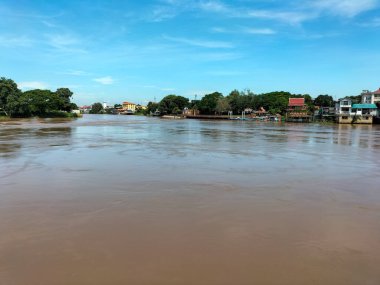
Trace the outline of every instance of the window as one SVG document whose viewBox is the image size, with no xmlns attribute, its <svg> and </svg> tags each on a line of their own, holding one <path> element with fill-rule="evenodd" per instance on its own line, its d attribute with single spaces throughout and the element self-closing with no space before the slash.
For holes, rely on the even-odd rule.
<svg viewBox="0 0 380 285">
<path fill-rule="evenodd" d="M 363 99 L 365 99 L 365 103 L 371 103 L 371 96 L 367 96 Z"/>
<path fill-rule="evenodd" d="M 344 120 L 347 120 L 348 118 L 348 116 L 342 116 L 343 121 Z"/>
</svg>

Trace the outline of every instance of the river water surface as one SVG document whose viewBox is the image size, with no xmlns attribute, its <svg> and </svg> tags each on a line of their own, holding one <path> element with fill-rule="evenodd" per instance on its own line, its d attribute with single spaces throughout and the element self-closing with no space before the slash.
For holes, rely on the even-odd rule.
<svg viewBox="0 0 380 285">
<path fill-rule="evenodd" d="M 261 123 L 244 121 L 163 120 L 143 117 L 89 115 L 74 121 L 50 120 L 19 120 L 0 123 L 0 285 L 111 284 L 208 284 L 293 284 L 380 284 L 380 126 Z"/>
</svg>

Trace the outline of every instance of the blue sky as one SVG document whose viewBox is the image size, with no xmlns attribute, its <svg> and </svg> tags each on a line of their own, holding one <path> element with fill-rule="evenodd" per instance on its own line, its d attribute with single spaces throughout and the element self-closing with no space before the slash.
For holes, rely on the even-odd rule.
<svg viewBox="0 0 380 285">
<path fill-rule="evenodd" d="M 307 93 L 314 97 L 320 94 L 329 94 L 336 98 L 359 94 L 362 89 L 376 90 L 380 85 L 380 0 L 277 0 L 197 1 L 175 0 L 137 1 L 98 1 L 0 0 L 0 75 L 15 80 L 23 90 L 38 88 L 54 89 L 67 86 L 75 93 L 73 101 L 80 105 L 106 101 L 111 104 L 128 101 L 141 104 L 160 99 L 168 94 L 177 94 L 193 99 L 196 94 L 199 98 L 208 92 L 219 91 L 226 95 L 234 89 L 251 89 L 255 94 L 280 90 L 296 93 Z"/>
</svg>

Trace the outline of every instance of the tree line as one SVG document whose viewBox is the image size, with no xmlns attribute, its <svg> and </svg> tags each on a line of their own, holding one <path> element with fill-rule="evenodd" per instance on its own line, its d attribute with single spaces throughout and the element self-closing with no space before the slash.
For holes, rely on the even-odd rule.
<svg viewBox="0 0 380 285">
<path fill-rule="evenodd" d="M 225 114 L 231 111 L 235 114 L 240 114 L 247 109 L 257 110 L 262 107 L 270 114 L 279 114 L 284 115 L 288 107 L 289 98 L 303 98 L 310 111 L 314 111 L 314 106 L 333 107 L 334 103 L 333 97 L 329 95 L 320 95 L 313 100 L 309 94 L 293 94 L 289 92 L 279 91 L 260 94 L 255 94 L 249 90 L 240 91 L 234 90 L 226 96 L 219 92 L 214 92 L 206 95 L 200 100 L 190 100 L 185 97 L 177 95 L 169 95 L 163 98 L 159 103 L 149 102 L 147 106 L 147 113 L 153 113 L 157 111 L 161 114 L 180 114 L 184 108 L 194 109 L 198 110 L 201 114 Z"/>
<path fill-rule="evenodd" d="M 19 89 L 17 85 L 13 80 L 2 77 L 0 79 L 0 116 L 3 112 L 6 116 L 15 117 L 27 117 L 38 116 L 42 117 L 49 116 L 59 116 L 66 117 L 73 109 L 77 109 L 77 106 L 70 101 L 73 94 L 68 88 L 60 88 L 55 91 L 36 89 L 23 92 Z"/>
</svg>

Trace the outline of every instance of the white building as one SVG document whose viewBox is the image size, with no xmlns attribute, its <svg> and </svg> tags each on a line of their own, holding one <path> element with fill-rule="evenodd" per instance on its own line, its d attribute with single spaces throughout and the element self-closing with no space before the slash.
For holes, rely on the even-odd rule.
<svg viewBox="0 0 380 285">
<path fill-rule="evenodd" d="M 362 94 L 361 92 L 362 100 L 362 104 L 373 104 L 380 103 L 380 87 L 379 89 L 373 92 L 371 92 L 368 90 L 363 90 Z"/>
<path fill-rule="evenodd" d="M 344 98 L 342 99 L 341 99 L 336 103 L 335 108 L 336 119 L 337 123 L 343 124 L 348 123 L 346 124 L 352 123 L 352 117 L 356 114 L 352 112 L 352 100 L 349 98 Z"/>
</svg>

